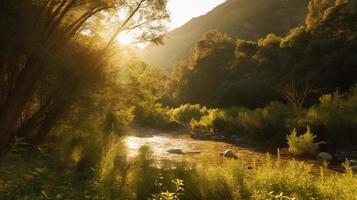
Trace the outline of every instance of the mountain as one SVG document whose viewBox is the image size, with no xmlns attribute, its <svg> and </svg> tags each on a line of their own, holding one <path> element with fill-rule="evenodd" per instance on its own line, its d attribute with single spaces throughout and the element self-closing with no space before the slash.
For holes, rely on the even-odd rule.
<svg viewBox="0 0 357 200">
<path fill-rule="evenodd" d="M 140 53 L 140 57 L 146 62 L 150 64 L 160 65 L 166 68 L 170 68 L 177 61 L 186 59 L 189 55 L 191 49 L 194 45 L 204 33 L 212 29 L 217 29 L 228 34 L 232 37 L 247 40 L 256 40 L 270 33 L 274 33 L 278 35 L 284 34 L 294 27 L 301 25 L 304 21 L 307 10 L 308 0 L 228 0 L 205 15 L 193 19 L 184 25 L 174 30 L 168 34 L 164 45 L 160 46 L 150 46 L 146 48 Z"/>
</svg>

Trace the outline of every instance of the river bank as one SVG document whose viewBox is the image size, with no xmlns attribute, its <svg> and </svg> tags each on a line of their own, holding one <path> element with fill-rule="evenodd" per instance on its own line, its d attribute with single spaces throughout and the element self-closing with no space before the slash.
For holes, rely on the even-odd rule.
<svg viewBox="0 0 357 200">
<path fill-rule="evenodd" d="M 130 129 L 127 136 L 116 137 L 96 169 L 87 170 L 81 168 L 61 165 L 52 161 L 57 155 L 49 149 L 41 148 L 28 148 L 24 151 L 10 157 L 0 163 L 0 199 L 29 200 L 62 199 L 92 199 L 96 200 L 117 199 L 154 199 L 152 195 L 164 193 L 178 195 L 178 199 L 186 200 L 255 199 L 275 199 L 281 197 L 303 199 L 353 199 L 356 195 L 357 178 L 350 170 L 346 173 L 339 173 L 314 162 L 304 161 L 298 161 L 281 155 L 271 154 L 252 148 L 242 147 L 218 141 L 204 141 L 192 139 L 188 133 L 169 132 L 141 129 Z M 229 149 L 237 155 L 239 159 L 228 159 L 218 155 L 223 151 Z M 170 154 L 170 149 L 182 149 L 182 154 Z M 181 186 L 180 194 L 175 193 L 176 186 L 173 181 Z M 159 167 L 157 163 L 163 163 Z M 125 155 L 125 158 L 118 155 Z"/>
<path fill-rule="evenodd" d="M 296 160 L 311 165 L 312 167 L 311 173 L 319 176 L 320 168 L 325 165 L 314 157 L 299 157 L 291 155 L 286 148 L 276 149 L 269 148 L 246 142 L 237 138 L 221 137 L 193 137 L 189 130 L 182 129 L 174 131 L 161 131 L 145 128 L 133 128 L 126 131 L 128 135 L 125 140 L 128 146 L 128 154 L 130 158 L 136 156 L 140 147 L 145 145 L 151 148 L 153 152 L 153 156 L 158 160 L 167 160 L 172 161 L 193 159 L 206 156 L 220 157 L 221 153 L 227 150 L 230 150 L 237 154 L 238 158 L 246 162 L 251 166 L 255 161 L 257 165 L 262 165 L 268 153 L 274 160 L 278 158 L 284 161 Z M 343 173 L 344 169 L 339 162 L 334 162 L 327 164 L 327 173 Z M 172 149 L 177 149 L 182 150 L 183 154 L 174 154 L 167 152 Z"/>
</svg>

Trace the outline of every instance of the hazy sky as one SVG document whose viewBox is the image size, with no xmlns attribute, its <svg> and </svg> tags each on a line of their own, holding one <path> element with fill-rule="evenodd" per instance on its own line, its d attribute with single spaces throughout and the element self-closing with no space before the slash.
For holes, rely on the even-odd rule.
<svg viewBox="0 0 357 200">
<path fill-rule="evenodd" d="M 168 0 L 168 9 L 171 15 L 171 22 L 168 27 L 170 31 L 171 30 L 180 26 L 184 24 L 194 17 L 200 16 L 205 14 L 226 0 Z M 122 33 L 118 38 L 118 42 L 125 44 L 132 44 L 135 40 L 135 33 Z M 136 47 L 142 48 L 146 46 L 146 44 L 140 44 Z"/>
<path fill-rule="evenodd" d="M 226 0 L 169 0 L 168 5 L 168 9 L 171 13 L 171 23 L 169 28 L 172 29 L 176 28 L 184 24 L 190 20 L 191 18 L 206 14 L 207 12 L 211 10 L 218 5 L 224 2 Z"/>
</svg>

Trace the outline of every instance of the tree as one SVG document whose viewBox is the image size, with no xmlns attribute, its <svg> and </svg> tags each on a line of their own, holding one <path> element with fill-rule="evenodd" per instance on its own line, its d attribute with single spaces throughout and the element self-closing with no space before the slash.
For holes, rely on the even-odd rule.
<svg viewBox="0 0 357 200">
<path fill-rule="evenodd" d="M 185 102 L 200 103 L 223 107 L 233 106 L 260 107 L 265 105 L 272 101 L 282 100 L 276 89 L 282 88 L 286 82 L 294 81 L 297 85 L 305 85 L 312 82 L 316 88 L 320 88 L 327 92 L 334 92 L 338 87 L 343 93 L 356 83 L 357 77 L 357 69 L 354 65 L 357 61 L 357 32 L 357 3 L 352 0 L 348 1 L 334 0 L 311 0 L 309 6 L 305 26 L 296 27 L 284 36 L 278 36 L 274 34 L 270 34 L 256 41 L 249 41 L 238 39 L 233 47 L 225 48 L 224 40 L 212 39 L 208 38 L 225 38 L 215 34 L 207 34 L 197 44 L 186 66 L 175 71 L 185 75 L 173 75 L 174 85 L 179 87 L 181 92 L 175 93 L 182 95 Z M 317 102 L 316 98 L 310 103 Z M 176 77 L 181 77 L 178 81 Z"/>
<path fill-rule="evenodd" d="M 183 87 L 179 88 L 181 94 L 183 94 L 187 102 L 193 103 L 214 104 L 211 100 L 216 98 L 215 95 L 217 90 L 224 81 L 228 74 L 227 73 L 234 59 L 234 41 L 227 35 L 216 30 L 212 30 L 203 35 L 202 39 L 198 41 L 195 47 L 193 48 L 191 57 L 186 70 L 184 65 L 182 67 L 181 72 L 186 74 L 183 76 L 179 75 L 179 77 L 185 78 Z"/>
<path fill-rule="evenodd" d="M 54 1 L 42 0 L 25 1 L 17 0 L 5 0 L 0 3 L 0 26 L 0 40 L 2 44 L 0 51 L 0 92 L 1 96 L 0 105 L 0 152 L 4 152 L 19 130 L 24 136 L 39 130 L 39 135 L 46 135 L 53 125 L 60 117 L 78 98 L 82 92 L 89 91 L 92 86 L 90 82 L 97 78 L 105 78 L 100 73 L 111 56 L 115 46 L 116 37 L 123 31 L 133 31 L 137 30 L 140 35 L 140 41 L 152 41 L 158 44 L 164 31 L 164 22 L 168 17 L 165 0 L 109 0 L 103 1 L 81 0 L 58 0 Z M 112 29 L 105 29 L 107 20 L 113 23 Z M 118 18 L 118 12 L 125 13 Z"/>
</svg>

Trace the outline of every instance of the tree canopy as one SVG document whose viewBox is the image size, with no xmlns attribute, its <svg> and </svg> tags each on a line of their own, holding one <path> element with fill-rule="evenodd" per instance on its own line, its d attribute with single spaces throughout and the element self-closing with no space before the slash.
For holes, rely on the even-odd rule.
<svg viewBox="0 0 357 200">
<path fill-rule="evenodd" d="M 0 126 L 1 132 L 0 151 L 4 152 L 15 136 L 20 137 L 26 136 L 35 142 L 41 141 L 58 121 L 64 117 L 66 113 L 74 109 L 73 107 L 90 95 L 101 90 L 109 79 L 113 69 L 110 65 L 109 58 L 113 57 L 116 47 L 116 38 L 122 31 L 136 31 L 138 35 L 138 41 L 151 41 L 155 43 L 160 43 L 162 36 L 165 31 L 165 24 L 169 16 L 166 7 L 167 1 L 163 0 L 38 0 L 25 1 L 18 0 L 5 0 L 0 3 L 0 62 Z"/>
<path fill-rule="evenodd" d="M 274 34 L 270 34 L 256 41 L 250 41 L 238 39 L 234 43 L 233 39 L 224 34 L 217 31 L 211 31 L 205 34 L 192 51 L 191 56 L 187 63 L 179 65 L 174 71 L 172 76 L 173 82 L 172 95 L 175 99 L 179 93 L 183 102 L 200 103 L 207 105 L 223 107 L 232 106 L 238 106 L 257 107 L 265 105 L 272 101 L 282 99 L 278 91 L 287 83 L 295 82 L 299 85 L 313 84 L 317 88 L 325 92 L 332 92 L 338 89 L 345 91 L 355 84 L 357 79 L 357 69 L 355 65 L 357 56 L 356 47 L 356 11 L 357 7 L 355 1 L 326 1 L 314 0 L 309 3 L 305 26 L 296 27 L 284 36 L 280 37 Z"/>
</svg>

